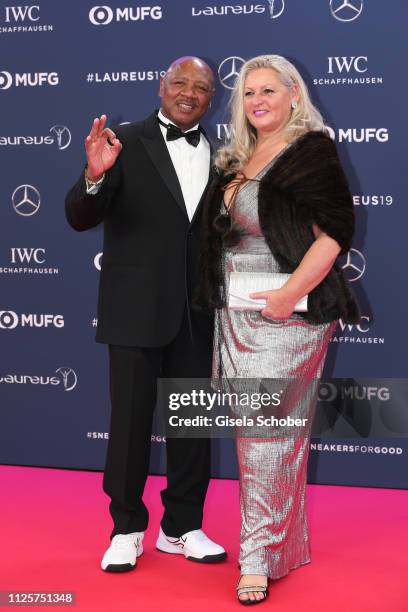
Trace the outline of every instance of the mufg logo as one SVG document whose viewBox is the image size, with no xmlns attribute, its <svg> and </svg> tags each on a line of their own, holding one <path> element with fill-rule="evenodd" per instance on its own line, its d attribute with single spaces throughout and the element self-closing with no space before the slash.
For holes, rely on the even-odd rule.
<svg viewBox="0 0 408 612">
<path fill-rule="evenodd" d="M 14 73 L 11 73 L 7 71 L 0 71 L 0 90 L 6 90 L 12 87 L 22 87 L 55 86 L 59 84 L 59 76 L 57 72 Z"/>
<path fill-rule="evenodd" d="M 337 133 L 331 126 L 325 126 L 328 133 L 333 140 L 338 140 L 338 142 L 361 143 L 368 143 L 374 141 L 381 143 L 389 142 L 389 133 L 387 128 L 376 128 L 372 127 L 368 128 L 339 128 Z"/>
<path fill-rule="evenodd" d="M 119 8 L 112 8 L 106 5 L 92 7 L 89 13 L 89 19 L 92 24 L 97 26 L 102 25 L 108 25 L 114 21 L 118 22 L 123 21 L 143 21 L 147 19 L 160 20 L 162 17 L 162 8 L 159 6 L 142 6 Z"/>
<path fill-rule="evenodd" d="M 13 311 L 0 311 L 0 329 L 9 330 L 15 329 L 16 327 L 43 328 L 47 328 L 51 327 L 60 328 L 64 328 L 64 319 L 63 315 L 45 314 L 32 313 L 28 314 L 18 314 Z"/>
</svg>

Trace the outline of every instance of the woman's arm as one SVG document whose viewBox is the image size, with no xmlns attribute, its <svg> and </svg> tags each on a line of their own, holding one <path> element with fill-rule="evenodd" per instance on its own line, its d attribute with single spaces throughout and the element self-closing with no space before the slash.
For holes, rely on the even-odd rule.
<svg viewBox="0 0 408 612">
<path fill-rule="evenodd" d="M 294 271 L 289 279 L 281 289 L 250 294 L 250 298 L 261 299 L 266 299 L 267 303 L 261 314 L 266 317 L 281 320 L 290 318 L 298 301 L 313 290 L 325 277 L 331 269 L 341 249 L 340 245 L 336 241 L 321 230 L 317 225 L 313 225 L 313 229 L 316 239 L 306 253 L 298 267 Z"/>
</svg>

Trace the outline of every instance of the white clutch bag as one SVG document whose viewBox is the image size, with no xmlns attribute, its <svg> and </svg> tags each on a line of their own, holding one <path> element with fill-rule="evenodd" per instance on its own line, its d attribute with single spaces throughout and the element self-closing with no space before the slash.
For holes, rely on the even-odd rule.
<svg viewBox="0 0 408 612">
<path fill-rule="evenodd" d="M 256 300 L 249 297 L 250 293 L 260 292 L 279 289 L 287 282 L 291 275 L 282 273 L 270 273 L 236 272 L 234 271 L 230 273 L 229 287 L 228 306 L 231 310 L 245 310 L 260 311 L 266 306 L 266 300 L 262 299 Z M 308 296 L 306 295 L 295 305 L 295 312 L 307 312 L 307 304 Z"/>
</svg>

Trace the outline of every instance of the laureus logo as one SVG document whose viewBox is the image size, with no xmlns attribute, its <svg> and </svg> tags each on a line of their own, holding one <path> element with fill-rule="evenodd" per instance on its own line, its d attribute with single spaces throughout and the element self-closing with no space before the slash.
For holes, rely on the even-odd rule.
<svg viewBox="0 0 408 612">
<path fill-rule="evenodd" d="M 50 133 L 54 134 L 56 138 L 57 145 L 59 150 L 64 150 L 70 145 L 71 141 L 71 133 L 69 129 L 65 126 L 61 125 L 55 125 L 50 128 Z"/>
<path fill-rule="evenodd" d="M 71 367 L 60 367 L 54 372 L 59 376 L 28 374 L 0 374 L 0 384 L 19 385 L 30 385 L 44 387 L 57 387 L 64 390 L 66 392 L 70 392 L 76 387 L 78 380 L 76 373 Z"/>
<path fill-rule="evenodd" d="M 271 19 L 275 19 L 281 16 L 285 9 L 285 0 L 267 0 L 267 4 L 269 5 L 269 14 Z"/>
<path fill-rule="evenodd" d="M 68 367 L 59 367 L 56 371 L 61 377 L 65 392 L 72 391 L 76 387 L 77 383 L 77 376 L 75 372 L 72 368 Z"/>
<path fill-rule="evenodd" d="M 265 0 L 264 4 L 249 2 L 245 2 L 225 4 L 214 4 L 203 7 L 192 7 L 192 17 L 218 17 L 223 16 L 232 17 L 236 16 L 245 17 L 257 15 L 268 15 L 272 19 L 276 19 L 281 16 L 285 9 L 285 0 Z"/>
</svg>

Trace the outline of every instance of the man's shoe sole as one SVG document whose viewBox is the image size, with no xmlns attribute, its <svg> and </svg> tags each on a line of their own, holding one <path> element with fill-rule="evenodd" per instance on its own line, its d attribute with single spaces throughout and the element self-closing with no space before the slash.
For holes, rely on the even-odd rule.
<svg viewBox="0 0 408 612">
<path fill-rule="evenodd" d="M 201 558 L 198 558 L 190 556 L 185 556 L 182 550 L 177 550 L 172 551 L 168 550 L 164 550 L 156 545 L 156 549 L 161 552 L 168 554 L 184 555 L 186 559 L 194 562 L 201 563 L 217 563 L 223 561 L 228 557 L 226 552 L 215 555 L 208 555 Z"/>
<path fill-rule="evenodd" d="M 136 567 L 136 563 L 135 565 L 129 564 L 109 564 L 103 571 L 111 573 L 122 573 L 131 571 L 135 569 Z"/>
<path fill-rule="evenodd" d="M 208 555 L 201 558 L 197 558 L 189 556 L 186 557 L 186 559 L 194 562 L 201 563 L 217 563 L 223 561 L 227 558 L 227 554 L 226 552 L 215 555 Z"/>
</svg>

